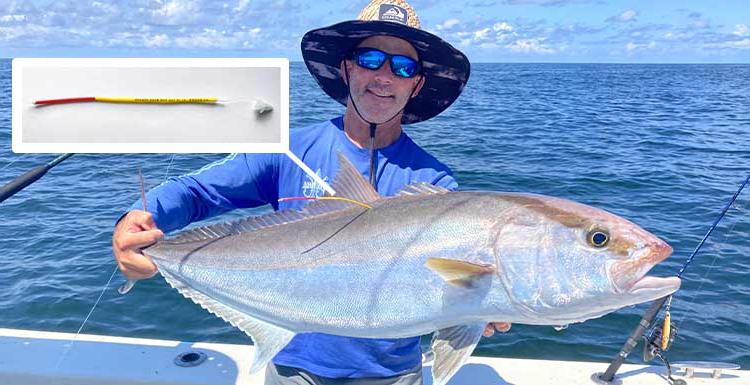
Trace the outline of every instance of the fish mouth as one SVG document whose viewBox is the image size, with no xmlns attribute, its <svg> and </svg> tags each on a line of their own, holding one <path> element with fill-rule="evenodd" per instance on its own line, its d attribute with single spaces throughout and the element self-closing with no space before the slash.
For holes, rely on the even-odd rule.
<svg viewBox="0 0 750 385">
<path fill-rule="evenodd" d="M 665 242 L 659 239 L 645 246 L 646 254 L 631 260 L 615 263 L 610 272 L 615 278 L 613 282 L 618 292 L 624 293 L 633 294 L 639 297 L 647 297 L 651 299 L 659 298 L 672 293 L 678 290 L 681 284 L 681 279 L 675 276 L 669 277 L 658 277 L 646 275 L 654 266 L 668 258 L 672 253 L 673 249 Z"/>
<path fill-rule="evenodd" d="M 652 293 L 655 295 L 662 296 L 673 293 L 678 290 L 681 284 L 681 279 L 675 276 L 667 277 L 661 277 L 649 276 L 647 275 L 635 282 L 628 291 L 629 293 L 639 295 L 648 295 Z"/>
</svg>

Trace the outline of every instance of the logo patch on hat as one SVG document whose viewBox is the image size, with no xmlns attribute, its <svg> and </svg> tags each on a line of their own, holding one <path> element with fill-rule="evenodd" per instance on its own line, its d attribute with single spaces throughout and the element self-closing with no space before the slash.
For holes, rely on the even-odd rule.
<svg viewBox="0 0 750 385">
<path fill-rule="evenodd" d="M 408 20 L 408 15 L 405 9 L 395 5 L 387 4 L 381 4 L 379 10 L 379 15 L 378 19 L 381 21 L 385 21 L 394 22 L 406 25 Z"/>
</svg>

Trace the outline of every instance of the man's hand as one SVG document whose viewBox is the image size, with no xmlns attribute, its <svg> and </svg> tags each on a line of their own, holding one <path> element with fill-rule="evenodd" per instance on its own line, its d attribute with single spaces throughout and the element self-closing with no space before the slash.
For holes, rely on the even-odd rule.
<svg viewBox="0 0 750 385">
<path fill-rule="evenodd" d="M 511 323 L 503 322 L 494 322 L 486 325 L 483 335 L 486 337 L 491 337 L 497 331 L 503 333 L 508 332 L 511 328 Z"/>
<path fill-rule="evenodd" d="M 164 237 L 163 232 L 157 228 L 152 216 L 149 212 L 138 210 L 133 210 L 126 214 L 115 227 L 112 239 L 112 243 L 113 253 L 118 264 L 120 271 L 129 279 L 143 279 L 152 277 L 156 274 L 157 268 L 150 258 L 142 254 L 140 250 L 155 243 Z"/>
</svg>

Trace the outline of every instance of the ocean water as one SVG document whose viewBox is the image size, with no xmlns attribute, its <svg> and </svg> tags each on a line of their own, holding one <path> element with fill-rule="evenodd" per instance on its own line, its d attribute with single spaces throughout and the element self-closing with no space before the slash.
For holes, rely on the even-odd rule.
<svg viewBox="0 0 750 385">
<path fill-rule="evenodd" d="M 532 192 L 563 197 L 600 207 L 634 221 L 671 243 L 675 254 L 652 272 L 659 276 L 675 274 L 742 181 L 750 172 L 750 65 L 499 64 L 475 64 L 464 94 L 449 110 L 431 121 L 405 127 L 412 137 L 453 169 L 462 189 Z M 0 327 L 76 332 L 115 268 L 110 246 L 113 223 L 139 195 L 137 167 L 142 167 L 148 185 L 153 186 L 170 176 L 189 172 L 224 155 L 117 155 L 77 154 L 54 169 L 41 180 L 0 205 Z M 679 327 L 679 336 L 668 355 L 671 360 L 713 360 L 734 362 L 750 369 L 750 191 L 744 192 L 683 276 L 683 286 L 673 300 L 672 317 Z M 247 336 L 185 299 L 158 278 L 140 282 L 130 294 L 121 297 L 115 290 L 122 280 L 118 274 L 83 327 L 85 333 L 248 344 Z M 510 332 L 483 339 L 475 354 L 523 358 L 608 361 L 616 354 L 648 305 L 640 305 L 558 331 L 550 327 L 515 325 Z M 54 157 L 50 154 L 15 154 L 11 152 L 11 61 L 0 61 L 0 184 Z M 343 112 L 343 108 L 324 96 L 300 63 L 291 64 L 291 125 L 299 126 L 327 119 Z M 233 217 L 268 211 L 261 208 L 229 214 Z M 640 345 L 628 360 L 640 363 Z"/>
</svg>

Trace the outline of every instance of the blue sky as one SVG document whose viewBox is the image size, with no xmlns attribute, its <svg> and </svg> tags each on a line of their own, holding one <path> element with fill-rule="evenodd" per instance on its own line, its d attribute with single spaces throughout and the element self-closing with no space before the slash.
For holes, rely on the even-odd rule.
<svg viewBox="0 0 750 385">
<path fill-rule="evenodd" d="M 675 63 L 715 62 L 750 63 L 750 3 L 746 0 L 693 1 L 517 0 L 468 0 L 464 1 L 414 0 L 409 2 L 415 8 L 424 28 L 442 37 L 466 53 L 473 62 L 642 62 Z M 223 0 L 77 0 L 0 0 L 0 57 L 236 57 L 286 57 L 293 61 L 300 60 L 299 41 L 307 30 L 354 18 L 367 1 Z"/>
</svg>

